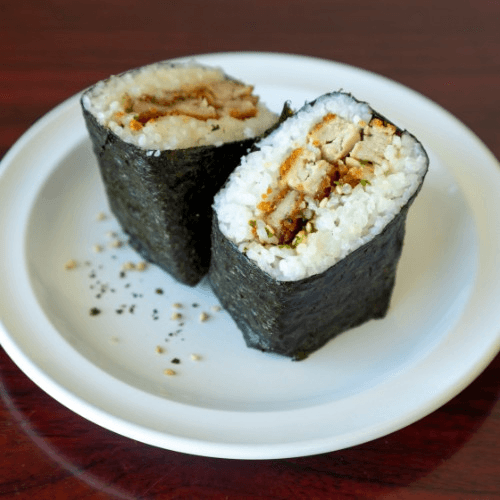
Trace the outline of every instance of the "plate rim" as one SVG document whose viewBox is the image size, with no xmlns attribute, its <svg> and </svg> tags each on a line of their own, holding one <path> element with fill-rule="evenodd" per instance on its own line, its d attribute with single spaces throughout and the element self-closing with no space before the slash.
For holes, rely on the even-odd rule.
<svg viewBox="0 0 500 500">
<path fill-rule="evenodd" d="M 500 347 L 500 336 L 497 335 L 496 346 L 492 344 L 490 349 L 484 352 L 480 362 L 476 361 L 465 377 L 460 378 L 460 383 L 450 386 L 445 394 L 436 395 L 429 405 L 399 421 L 398 426 L 389 426 L 391 430 L 382 427 L 376 432 L 371 433 L 369 439 L 359 438 L 345 440 L 320 438 L 301 443 L 299 451 L 297 442 L 276 445 L 268 444 L 237 444 L 213 442 L 170 435 L 167 440 L 172 446 L 162 446 L 177 451 L 222 458 L 266 459 L 309 455 L 343 448 L 380 437 L 413 423 L 443 405 L 467 386 L 483 371 L 496 355 Z M 158 437 L 157 431 L 147 432 L 140 428 L 134 428 L 131 436 L 128 427 L 135 427 L 128 420 L 121 420 L 114 415 L 111 422 L 108 413 L 101 408 L 93 408 L 91 412 L 94 418 L 88 418 L 88 409 L 83 408 L 78 396 L 71 394 L 64 394 L 64 388 L 60 386 L 57 381 L 47 379 L 45 374 L 38 372 L 37 366 L 33 366 L 11 336 L 4 324 L 0 321 L 0 341 L 2 346 L 14 362 L 44 391 L 72 410 L 95 423 L 125 436 L 155 445 Z M 404 85 L 377 74 L 343 63 L 300 55 L 259 52 L 220 52 L 222 53 L 204 54 L 174 59 L 183 60 L 195 58 L 200 61 L 216 58 L 251 58 L 262 57 L 287 59 L 291 61 L 301 60 L 342 67 L 375 77 L 406 90 L 425 100 L 467 132 L 483 150 L 484 154 L 489 154 L 497 167 L 496 158 L 478 137 L 464 124 L 439 105 Z M 16 142 L 6 153 L 0 164 L 0 186 L 9 166 L 37 134 L 46 130 L 47 125 L 73 109 L 78 103 L 81 91 L 58 105 L 34 123 Z M 220 413 L 233 413 L 230 411 L 223 411 Z M 258 416 L 256 412 L 252 412 L 252 416 Z M 341 446 L 336 448 L 334 442 Z"/>
</svg>

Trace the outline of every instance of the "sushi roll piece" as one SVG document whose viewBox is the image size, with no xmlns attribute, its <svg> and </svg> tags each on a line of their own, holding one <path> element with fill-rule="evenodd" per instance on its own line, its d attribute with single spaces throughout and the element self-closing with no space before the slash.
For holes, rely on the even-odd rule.
<svg viewBox="0 0 500 500">
<path fill-rule="evenodd" d="M 183 64 L 162 62 L 129 71 L 100 82 L 85 91 L 81 99 L 83 113 L 100 169 L 110 208 L 129 237 L 130 244 L 147 260 L 161 267 L 182 283 L 193 286 L 207 273 L 210 259 L 210 239 L 213 197 L 246 152 L 263 133 L 277 123 L 278 116 L 266 108 L 253 93 L 253 87 L 229 77 L 220 69 L 203 66 L 194 62 Z"/>
<path fill-rule="evenodd" d="M 407 213 L 422 185 L 429 163 L 426 152 L 413 135 L 400 129 L 362 102 L 346 93 L 334 92 L 323 96 L 306 105 L 255 146 L 255 150 L 245 156 L 215 198 L 212 240 L 212 260 L 208 276 L 213 290 L 241 330 L 248 347 L 276 353 L 298 360 L 305 358 L 338 334 L 372 319 L 383 318 L 388 310 L 402 248 Z"/>
</svg>

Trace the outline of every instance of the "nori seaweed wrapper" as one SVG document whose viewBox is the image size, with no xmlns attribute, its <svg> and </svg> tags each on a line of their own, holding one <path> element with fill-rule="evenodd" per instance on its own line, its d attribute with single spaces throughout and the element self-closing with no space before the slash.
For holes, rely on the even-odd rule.
<svg viewBox="0 0 500 500">
<path fill-rule="evenodd" d="M 241 157 L 260 137 L 225 143 L 220 146 L 203 146 L 173 150 L 161 150 L 159 156 L 147 155 L 148 150 L 124 141 L 108 128 L 103 126 L 82 104 L 83 114 L 98 162 L 110 208 L 129 237 L 129 243 L 146 260 L 159 266 L 180 282 L 192 286 L 196 285 L 208 271 L 210 259 L 210 240 L 213 197 L 239 162 Z M 281 120 L 291 113 L 287 105 L 283 111 Z"/>
<path fill-rule="evenodd" d="M 241 332 L 248 347 L 286 356 L 296 360 L 302 360 L 340 333 L 360 325 L 371 319 L 380 319 L 385 317 L 389 308 L 396 277 L 397 266 L 402 252 L 408 210 L 421 189 L 426 170 L 416 190 L 407 202 L 380 233 L 323 272 L 295 281 L 283 281 L 276 279 L 264 271 L 221 232 L 216 213 L 213 218 L 212 237 L 212 258 L 208 277 L 212 288 L 222 305 L 230 314 Z M 391 123 L 386 117 L 371 109 L 373 117 Z M 396 126 L 398 135 L 404 132 Z M 260 148 L 258 142 L 253 150 Z"/>
<path fill-rule="evenodd" d="M 387 313 L 395 281 L 397 266 L 402 250 L 407 212 L 417 193 L 409 201 L 381 233 L 322 273 L 298 281 L 278 281 L 262 270 L 220 232 L 216 214 L 213 219 L 212 238 L 212 258 L 209 274 L 210 285 L 223 306 L 230 314 L 243 334 L 247 346 L 268 352 L 272 352 L 299 360 L 303 359 L 337 335 L 371 319 L 383 318 Z"/>
</svg>

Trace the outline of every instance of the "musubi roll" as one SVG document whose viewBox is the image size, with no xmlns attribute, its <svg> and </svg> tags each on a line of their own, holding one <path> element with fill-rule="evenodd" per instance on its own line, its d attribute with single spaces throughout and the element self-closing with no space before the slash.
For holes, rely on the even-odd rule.
<svg viewBox="0 0 500 500">
<path fill-rule="evenodd" d="M 242 156 L 261 134 L 277 122 L 277 116 L 266 108 L 253 93 L 253 87 L 230 78 L 219 69 L 202 66 L 194 63 L 180 64 L 162 62 L 126 72 L 98 83 L 84 93 L 81 100 L 85 120 L 99 164 L 110 207 L 130 239 L 130 243 L 145 259 L 158 265 L 184 284 L 194 285 L 207 273 L 210 259 L 210 238 L 213 196 L 221 187 Z"/>
<path fill-rule="evenodd" d="M 215 198 L 212 243 L 212 260 L 209 276 L 213 289 L 240 329 L 248 346 L 302 360 L 336 335 L 371 319 L 384 317 L 388 309 L 404 238 L 406 214 L 421 186 L 428 167 L 428 158 L 421 144 L 409 133 L 402 130 L 349 94 L 337 92 L 325 95 L 306 105 L 255 146 L 256 150 L 245 156 Z"/>
</svg>

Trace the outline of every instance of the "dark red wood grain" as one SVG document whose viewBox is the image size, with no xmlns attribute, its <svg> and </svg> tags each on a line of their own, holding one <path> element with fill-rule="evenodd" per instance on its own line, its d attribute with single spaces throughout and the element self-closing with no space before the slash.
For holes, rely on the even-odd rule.
<svg viewBox="0 0 500 500">
<path fill-rule="evenodd" d="M 245 3 L 234 0 L 199 1 L 65 0 L 0 2 L 0 156 L 43 114 L 81 89 L 110 74 L 158 60 L 200 53 L 246 50 L 296 53 L 343 62 L 385 75 L 433 99 L 469 126 L 499 158 L 500 154 L 500 2 L 491 0 L 463 1 L 337 0 L 260 0 Z M 26 377 L 0 349 L 0 499 L 176 499 L 180 498 L 221 499 L 327 499 L 381 498 L 449 500 L 500 499 L 500 356 L 463 392 L 429 416 L 393 434 L 350 449 L 309 457 L 282 460 L 240 461 L 198 457 L 159 449 L 116 435 L 81 418 L 50 398 Z"/>
</svg>

